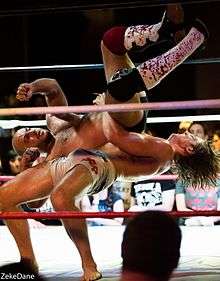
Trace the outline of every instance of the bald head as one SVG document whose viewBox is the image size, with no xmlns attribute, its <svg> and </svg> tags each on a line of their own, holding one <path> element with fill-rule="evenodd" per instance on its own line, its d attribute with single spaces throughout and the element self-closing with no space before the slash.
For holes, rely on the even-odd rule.
<svg viewBox="0 0 220 281">
<path fill-rule="evenodd" d="M 20 155 L 24 153 L 22 152 L 24 152 L 26 148 L 25 146 L 24 139 L 25 129 L 23 128 L 19 130 L 14 134 L 14 135 L 12 139 L 12 143 L 13 149 Z"/>
<path fill-rule="evenodd" d="M 49 139 L 50 134 L 47 129 L 35 128 L 22 128 L 17 131 L 14 135 L 12 139 L 12 144 L 15 151 L 19 154 L 23 154 L 26 149 L 32 147 L 37 147 L 43 151 L 45 150 L 43 149 L 47 146 Z"/>
</svg>

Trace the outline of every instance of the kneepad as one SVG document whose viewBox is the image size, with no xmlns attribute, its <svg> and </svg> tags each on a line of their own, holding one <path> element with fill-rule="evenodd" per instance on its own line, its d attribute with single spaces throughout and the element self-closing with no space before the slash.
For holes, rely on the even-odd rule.
<svg viewBox="0 0 220 281">
<path fill-rule="evenodd" d="M 146 87 L 143 80 L 141 76 L 136 68 L 132 68 L 130 69 L 122 69 L 118 71 L 113 75 L 112 79 L 107 85 L 107 89 L 110 95 L 114 98 L 119 101 L 125 102 L 129 100 L 137 93 L 141 91 L 146 90 Z"/>
</svg>

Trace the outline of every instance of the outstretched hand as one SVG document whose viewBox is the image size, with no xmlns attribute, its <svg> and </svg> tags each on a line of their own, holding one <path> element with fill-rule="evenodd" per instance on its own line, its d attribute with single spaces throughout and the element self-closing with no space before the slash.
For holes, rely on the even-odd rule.
<svg viewBox="0 0 220 281">
<path fill-rule="evenodd" d="M 32 164 L 40 155 L 40 153 L 39 149 L 35 147 L 30 147 L 32 148 L 27 148 L 23 154 L 22 156 L 21 163 L 21 170 L 24 170 L 32 166 Z"/>
<path fill-rule="evenodd" d="M 40 152 L 38 148 L 34 147 L 30 147 L 32 148 L 27 148 L 24 153 L 23 156 L 23 158 L 27 158 L 26 159 L 33 162 L 34 161 L 40 156 Z"/>
<path fill-rule="evenodd" d="M 96 105 L 104 105 L 105 103 L 105 93 L 99 93 L 99 95 L 98 93 L 96 97 L 93 101 L 93 104 Z"/>
<path fill-rule="evenodd" d="M 20 85 L 17 90 L 16 97 L 18 100 L 22 101 L 26 101 L 30 100 L 31 96 L 32 98 L 33 93 L 32 88 L 30 83 L 24 83 Z"/>
</svg>

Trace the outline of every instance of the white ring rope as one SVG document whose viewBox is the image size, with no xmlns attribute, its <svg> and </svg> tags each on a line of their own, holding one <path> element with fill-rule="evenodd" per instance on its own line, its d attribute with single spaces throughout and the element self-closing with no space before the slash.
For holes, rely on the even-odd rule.
<svg viewBox="0 0 220 281">
<path fill-rule="evenodd" d="M 148 117 L 147 119 L 147 123 L 155 123 L 153 124 L 160 123 L 170 123 L 186 121 L 192 121 L 190 122 L 199 121 L 220 121 L 220 115 L 197 115 L 193 116 L 186 116 L 166 117 Z M 26 121 L 22 120 L 0 120 L 0 127 L 4 129 L 12 129 L 18 127 L 33 127 L 46 126 L 46 120 L 30 120 Z"/>
<path fill-rule="evenodd" d="M 220 121 L 220 115 L 216 115 L 218 114 L 214 115 L 201 115 L 189 116 L 185 116 L 167 117 L 148 117 L 147 119 L 147 123 L 170 123 L 186 121 L 193 121 L 191 122 L 198 121 Z"/>
<path fill-rule="evenodd" d="M 93 69 L 102 69 L 104 68 L 103 64 L 72 64 L 70 65 L 57 65 L 37 66 L 16 66 L 18 67 L 10 66 L 0 67 L 0 72 L 7 72 L 28 71 L 33 71 L 61 70 L 74 70 Z M 218 57 L 214 58 L 207 58 L 190 60 L 186 60 L 183 64 L 211 64 L 216 63 L 216 64 L 220 63 L 220 58 Z"/>
<path fill-rule="evenodd" d="M 46 126 L 46 120 L 31 120 L 27 121 L 21 120 L 0 120 L 0 127 L 4 129 L 12 129 L 18 127 L 33 127 Z"/>
<path fill-rule="evenodd" d="M 18 108 L 0 108 L 0 116 L 23 115 L 53 114 L 70 113 L 82 113 L 101 112 L 105 111 L 112 112 L 122 112 L 142 110 L 165 110 L 188 109 L 207 109 L 220 108 L 220 99 L 213 99 L 209 100 L 182 101 L 164 102 L 144 103 L 139 104 L 135 103 L 119 104 L 95 105 L 71 106 L 40 107 Z"/>
</svg>

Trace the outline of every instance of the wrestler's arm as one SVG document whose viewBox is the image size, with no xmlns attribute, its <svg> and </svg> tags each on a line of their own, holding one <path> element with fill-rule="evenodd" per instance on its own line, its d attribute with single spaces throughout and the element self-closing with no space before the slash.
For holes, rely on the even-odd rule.
<svg viewBox="0 0 220 281">
<path fill-rule="evenodd" d="M 156 159 L 171 160 L 173 155 L 172 149 L 166 140 L 159 138 L 146 134 L 142 134 L 131 132 L 129 132 L 124 129 L 111 118 L 107 118 L 105 123 L 103 124 L 103 128 L 105 135 L 109 142 L 113 144 L 123 151 L 131 155 L 142 157 L 151 157 Z"/>
<path fill-rule="evenodd" d="M 68 106 L 68 102 L 64 93 L 61 87 L 58 82 L 54 79 L 46 78 L 42 78 L 36 80 L 29 84 L 31 85 L 33 94 L 38 92 L 39 93 L 45 96 L 45 101 L 46 99 L 47 106 Z M 76 122 L 80 120 L 80 118 L 77 114 L 71 113 L 63 113 L 59 114 L 53 114 L 48 116 L 55 116 L 60 119 L 67 122 L 73 122 L 73 126 Z"/>
<path fill-rule="evenodd" d="M 24 83 L 19 86 L 17 91 L 16 98 L 21 101 L 28 101 L 34 95 L 38 94 L 43 95 L 48 106 L 69 106 L 65 95 L 62 89 L 58 83 L 55 79 L 46 78 L 42 78 L 34 81 L 30 83 Z M 80 116 L 73 113 L 67 114 L 47 114 L 46 118 L 47 120 L 47 125 L 50 130 L 55 134 L 62 129 L 68 125 L 77 126 L 81 120 Z"/>
<path fill-rule="evenodd" d="M 61 87 L 58 82 L 54 79 L 46 78 L 42 78 L 34 81 L 30 83 L 24 83 L 19 86 L 17 91 L 16 98 L 21 101 L 28 101 L 32 96 L 33 95 L 39 94 L 44 96 L 47 104 L 47 106 L 68 106 L 68 102 L 64 93 Z M 54 115 L 64 120 L 69 122 L 74 120 L 74 118 L 79 118 L 79 116 L 73 113 L 70 113 L 66 114 L 62 114 Z"/>
<path fill-rule="evenodd" d="M 33 166 L 33 162 L 40 156 L 40 152 L 38 148 L 34 147 L 30 147 L 32 148 L 27 148 L 23 154 L 21 159 L 20 166 L 20 170 L 21 172 Z"/>
<path fill-rule="evenodd" d="M 49 106 L 67 106 L 68 104 L 67 100 L 64 93 L 61 88 L 57 81 L 54 79 L 46 78 L 42 78 L 34 81 L 30 83 L 24 83 L 19 86 L 17 91 L 16 98 L 21 101 L 28 101 L 32 96 L 33 95 L 40 94 L 44 96 L 47 104 Z"/>
</svg>

